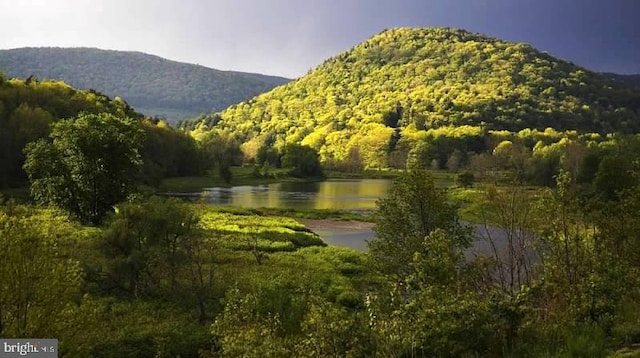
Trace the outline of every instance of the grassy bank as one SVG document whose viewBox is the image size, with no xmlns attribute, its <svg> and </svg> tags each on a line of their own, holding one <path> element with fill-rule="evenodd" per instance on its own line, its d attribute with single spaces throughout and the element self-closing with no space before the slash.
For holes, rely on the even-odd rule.
<svg viewBox="0 0 640 358">
<path fill-rule="evenodd" d="M 331 209 L 305 209 L 283 208 L 245 208 L 225 206 L 218 206 L 216 207 L 211 207 L 211 211 L 241 215 L 273 216 L 298 219 L 329 219 L 347 221 L 356 221 L 371 222 L 372 218 L 364 212 L 360 213 L 343 210 Z"/>
</svg>

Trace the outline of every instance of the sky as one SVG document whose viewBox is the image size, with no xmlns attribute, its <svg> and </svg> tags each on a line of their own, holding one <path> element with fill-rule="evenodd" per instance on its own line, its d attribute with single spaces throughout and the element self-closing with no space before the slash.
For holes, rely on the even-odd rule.
<svg viewBox="0 0 640 358">
<path fill-rule="evenodd" d="M 337 55 L 387 28 L 400 27 L 447 27 L 460 28 L 511 41 L 528 43 L 536 48 L 594 71 L 640 74 L 640 0 L 0 0 L 0 49 L 26 47 L 84 47 L 145 52 L 178 61 L 198 64 L 219 69 L 261 73 L 292 78 L 302 76 L 328 58 Z"/>
</svg>

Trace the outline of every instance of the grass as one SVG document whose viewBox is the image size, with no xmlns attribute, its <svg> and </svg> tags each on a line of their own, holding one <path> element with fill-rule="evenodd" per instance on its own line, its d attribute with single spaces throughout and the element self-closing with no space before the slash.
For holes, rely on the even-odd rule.
<svg viewBox="0 0 640 358">
<path fill-rule="evenodd" d="M 201 221 L 203 229 L 212 237 L 216 238 L 224 247 L 235 250 L 255 250 L 268 252 L 283 251 L 294 251 L 299 248 L 310 246 L 326 246 L 317 234 L 313 233 L 304 226 L 293 219 L 274 216 L 264 216 L 233 213 L 219 211 L 206 208 L 202 214 Z"/>
<path fill-rule="evenodd" d="M 371 217 L 365 214 L 342 210 L 332 209 L 305 209 L 283 208 L 246 208 L 227 206 L 220 206 L 218 207 L 212 207 L 211 210 L 239 215 L 274 216 L 301 219 L 329 219 L 347 221 L 360 221 L 369 222 L 371 221 Z"/>
<path fill-rule="evenodd" d="M 323 296 L 330 301 L 349 307 L 362 305 L 361 288 L 370 285 L 371 278 L 365 254 L 348 248 L 328 246 L 315 234 L 292 218 L 268 215 L 265 211 L 260 215 L 245 209 L 212 207 L 196 204 L 190 205 L 197 205 L 201 215 L 203 234 L 216 244 L 214 259 L 217 265 L 217 277 L 218 287 L 223 293 L 230 288 L 237 288 L 244 292 L 253 292 L 264 302 L 296 300 L 300 299 L 300 292 L 314 292 Z M 273 307 L 281 307 L 284 311 L 275 313 L 286 315 L 289 305 L 277 305 Z"/>
<path fill-rule="evenodd" d="M 328 179 L 395 179 L 401 172 L 400 170 L 392 169 L 385 169 L 375 170 L 370 169 L 360 172 L 350 172 L 328 171 L 324 171 Z"/>
<path fill-rule="evenodd" d="M 448 192 L 449 197 L 452 202 L 459 206 L 459 214 L 461 219 L 470 223 L 483 224 L 488 220 L 487 224 L 494 226 L 500 226 L 501 223 L 495 222 L 491 222 L 491 218 L 495 217 L 498 209 L 495 201 L 488 202 L 486 196 L 487 184 L 479 184 L 471 188 L 451 188 Z M 521 201 L 523 200 L 528 201 L 534 200 L 540 196 L 543 192 L 545 188 L 528 186 L 523 188 L 521 193 L 518 194 L 518 200 Z M 503 193 L 508 192 L 513 189 L 507 185 L 502 186 L 495 186 L 496 192 Z"/>
</svg>

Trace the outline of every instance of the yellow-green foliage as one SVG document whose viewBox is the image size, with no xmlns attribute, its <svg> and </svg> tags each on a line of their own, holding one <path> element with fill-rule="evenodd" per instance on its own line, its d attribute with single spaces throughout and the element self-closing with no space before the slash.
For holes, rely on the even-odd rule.
<svg viewBox="0 0 640 358">
<path fill-rule="evenodd" d="M 216 237 L 222 237 L 222 244 L 228 248 L 249 250 L 256 247 L 262 251 L 292 251 L 298 248 L 308 246 L 325 245 L 319 237 L 304 226 L 293 219 L 273 216 L 243 215 L 208 210 L 202 214 L 201 221 L 202 227 Z"/>
<path fill-rule="evenodd" d="M 13 79 L 6 81 L 0 81 L 0 168 L 0 187 L 19 184 L 25 181 L 26 177 L 22 169 L 24 162 L 23 150 L 27 143 L 46 137 L 50 132 L 50 125 L 59 120 L 73 117 L 82 112 L 95 113 L 107 112 L 122 117 L 138 115 L 123 101 L 111 100 L 108 97 L 94 91 L 79 91 L 60 81 L 38 81 L 32 78 L 25 80 Z"/>
<path fill-rule="evenodd" d="M 517 131 L 530 128 L 541 136 L 555 137 L 554 130 L 570 130 L 608 132 L 615 130 L 636 131 L 638 92 L 615 83 L 606 78 L 540 52 L 527 45 L 507 42 L 460 30 L 399 28 L 385 31 L 348 51 L 328 60 L 306 76 L 228 109 L 216 121 L 216 127 L 230 129 L 242 134 L 244 141 L 258 145 L 274 142 L 277 147 L 293 142 L 300 142 L 318 149 L 324 162 L 346 161 L 352 148 L 360 150 L 365 167 L 385 166 L 389 151 L 393 151 L 398 128 L 401 136 L 409 138 L 479 136 L 484 129 Z"/>
</svg>

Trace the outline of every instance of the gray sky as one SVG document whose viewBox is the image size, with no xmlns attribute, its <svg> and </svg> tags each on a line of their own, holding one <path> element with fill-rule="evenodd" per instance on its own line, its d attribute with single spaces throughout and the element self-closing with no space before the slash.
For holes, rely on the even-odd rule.
<svg viewBox="0 0 640 358">
<path fill-rule="evenodd" d="M 593 70 L 623 73 L 640 73 L 640 0 L 339 0 L 44 0 L 0 0 L 0 48 L 4 49 L 30 46 L 89 47 L 108 49 L 141 51 L 175 60 L 216 68 L 294 77 L 301 76 L 325 60 L 388 28 L 402 26 L 444 26 L 461 28 L 512 41 L 528 43 L 539 49 Z"/>
</svg>

